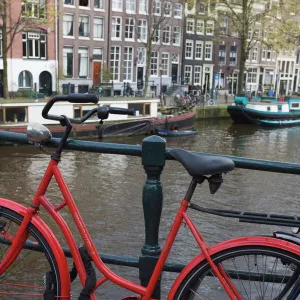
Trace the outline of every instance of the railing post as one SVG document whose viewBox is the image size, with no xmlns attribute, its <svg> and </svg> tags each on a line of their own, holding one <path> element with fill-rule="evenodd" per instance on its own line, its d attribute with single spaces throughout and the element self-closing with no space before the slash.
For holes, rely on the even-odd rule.
<svg viewBox="0 0 300 300">
<path fill-rule="evenodd" d="M 147 286 L 156 263 L 161 252 L 161 249 L 158 243 L 159 227 L 163 201 L 163 195 L 160 177 L 162 171 L 165 164 L 165 155 L 166 143 L 164 139 L 158 136 L 151 136 L 143 139 L 142 150 L 142 161 L 147 177 L 143 190 L 143 205 L 145 224 L 145 243 L 141 250 L 142 254 L 139 259 L 139 277 L 142 285 Z M 159 280 L 152 296 L 153 298 L 160 299 L 160 280 Z"/>
</svg>

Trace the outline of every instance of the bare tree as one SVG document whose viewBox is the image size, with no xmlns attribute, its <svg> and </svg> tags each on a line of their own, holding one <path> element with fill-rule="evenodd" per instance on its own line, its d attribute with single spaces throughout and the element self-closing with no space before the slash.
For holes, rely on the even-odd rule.
<svg viewBox="0 0 300 300">
<path fill-rule="evenodd" d="M 173 30 L 174 18 L 172 10 L 174 7 L 175 3 L 179 3 L 179 1 L 169 0 L 148 0 L 147 7 L 144 8 L 145 14 L 144 18 L 139 17 L 135 19 L 136 23 L 136 32 L 137 40 L 142 43 L 142 44 L 146 50 L 146 70 L 144 88 L 144 94 L 145 96 L 148 88 L 150 74 L 151 60 L 153 51 L 158 51 L 164 46 L 162 42 L 164 38 L 166 43 L 167 44 L 171 44 L 173 36 L 172 34 Z M 143 24 L 144 20 L 146 22 L 146 26 L 144 28 Z M 168 32 L 166 29 L 168 25 L 170 30 Z"/>
<path fill-rule="evenodd" d="M 233 36 L 239 40 L 241 49 L 239 63 L 238 94 L 241 95 L 244 87 L 244 78 L 245 64 L 250 51 L 258 42 L 276 50 L 279 51 L 286 47 L 290 46 L 290 41 L 286 38 L 288 33 L 286 23 L 290 23 L 286 17 L 282 12 L 283 9 L 288 12 L 292 10 L 295 11 L 296 7 L 300 7 L 296 0 L 285 0 L 284 5 L 282 0 L 277 1 L 267 0 L 269 1 L 253 0 L 209 0 L 205 3 L 210 6 L 211 14 L 207 16 L 207 18 L 214 19 L 217 25 L 220 20 L 220 16 L 225 16 L 228 18 L 228 22 L 230 29 L 227 34 L 222 33 L 224 35 Z M 282 33 L 286 31 L 285 35 Z"/>
<path fill-rule="evenodd" d="M 8 85 L 7 60 L 9 51 L 13 45 L 16 37 L 24 28 L 33 28 L 38 26 L 38 25 L 51 23 L 52 19 L 51 16 L 53 7 L 51 7 L 52 1 L 50 0 L 0 0 L 0 29 L 2 26 L 2 38 L 3 60 L 3 78 L 4 98 L 8 98 Z M 49 18 L 45 17 L 48 16 Z"/>
</svg>

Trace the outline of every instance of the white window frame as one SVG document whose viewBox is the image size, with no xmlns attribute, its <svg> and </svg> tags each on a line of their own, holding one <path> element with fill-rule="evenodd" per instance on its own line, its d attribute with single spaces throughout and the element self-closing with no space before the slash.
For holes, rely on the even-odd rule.
<svg viewBox="0 0 300 300">
<path fill-rule="evenodd" d="M 138 31 L 139 35 L 138 39 L 143 42 L 146 42 L 147 40 L 147 20 L 141 19 L 138 22 Z"/>
<path fill-rule="evenodd" d="M 251 53 L 251 61 L 253 62 L 257 62 L 258 60 L 258 47 L 253 47 Z"/>
<path fill-rule="evenodd" d="M 183 9 L 182 8 L 182 4 L 178 3 L 174 3 L 173 8 L 173 12 L 174 18 L 182 19 L 182 13 Z"/>
<path fill-rule="evenodd" d="M 254 83 L 254 85 L 257 81 L 257 68 L 249 68 L 247 72 L 247 83 Z"/>
<path fill-rule="evenodd" d="M 64 77 L 73 78 L 74 76 L 74 48 L 69 46 L 64 46 L 63 49 L 63 75 Z M 72 74 L 68 75 L 67 72 L 68 67 L 69 63 L 68 62 L 68 58 L 67 53 L 72 53 Z"/>
<path fill-rule="evenodd" d="M 185 59 L 193 59 L 193 55 L 194 41 L 192 40 L 186 40 L 185 49 Z M 187 57 L 187 54 L 191 54 L 189 55 Z"/>
<path fill-rule="evenodd" d="M 104 0 L 95 0 L 94 1 L 94 8 L 96 10 L 104 10 L 105 6 L 105 4 Z M 95 2 L 97 1 L 98 4 L 99 3 L 99 5 L 97 4 L 96 6 L 95 4 L 97 3 Z"/>
<path fill-rule="evenodd" d="M 97 40 L 104 40 L 104 18 L 102 17 L 95 17 L 94 20 L 94 26 L 93 31 L 94 29 L 93 35 L 94 33 L 94 39 Z M 101 34 L 98 36 L 96 36 L 96 31 L 98 35 L 99 32 Z M 96 21 L 98 22 L 100 23 L 96 23 Z M 102 20 L 102 24 L 101 22 Z"/>
<path fill-rule="evenodd" d="M 112 46 L 111 49 L 111 53 L 110 58 L 111 56 L 110 63 L 110 68 L 112 75 L 112 80 L 117 81 L 121 80 L 120 79 L 120 65 L 121 51 L 121 47 L 119 46 Z M 116 51 L 117 50 L 119 51 Z"/>
<path fill-rule="evenodd" d="M 201 86 L 202 72 L 202 66 L 198 65 L 195 65 L 194 68 L 194 85 L 197 86 Z"/>
<path fill-rule="evenodd" d="M 148 0 L 139 0 L 139 14 L 143 14 L 146 15 L 148 11 Z"/>
<path fill-rule="evenodd" d="M 161 14 L 161 8 L 162 4 L 160 0 L 153 0 L 153 8 L 152 12 L 154 16 L 155 15 L 160 16 Z"/>
<path fill-rule="evenodd" d="M 112 0 L 112 11 L 123 11 L 123 0 Z"/>
<path fill-rule="evenodd" d="M 79 21 L 78 34 L 79 38 L 89 38 L 90 34 L 90 17 L 86 15 L 79 15 Z M 83 34 L 80 34 L 79 27 L 80 29 L 81 24 L 83 24 Z"/>
<path fill-rule="evenodd" d="M 126 13 L 133 14 L 137 13 L 136 12 L 136 0 L 126 0 Z"/>
<path fill-rule="evenodd" d="M 150 76 L 158 76 L 159 64 L 159 52 L 157 51 L 153 51 L 151 54 L 150 72 Z"/>
<path fill-rule="evenodd" d="M 18 87 L 21 88 L 32 88 L 33 86 L 33 78 L 31 72 L 27 71 L 28 70 L 24 70 L 20 72 L 18 78 Z M 30 83 L 31 84 L 27 85 L 28 80 L 26 80 L 27 74 L 29 77 L 29 81 Z M 20 77 L 22 73 L 22 83 L 20 86 Z"/>
<path fill-rule="evenodd" d="M 199 18 L 196 22 L 196 34 L 200 35 L 204 35 L 205 25 L 205 24 L 204 20 L 199 20 Z"/>
<path fill-rule="evenodd" d="M 66 6 L 74 6 L 74 1 L 76 0 L 63 0 L 63 5 Z M 65 3 L 68 2 L 70 3 Z"/>
<path fill-rule="evenodd" d="M 88 78 L 89 72 L 89 48 L 87 47 L 79 47 L 78 50 L 78 77 L 81 78 Z M 84 62 L 82 64 L 82 60 L 84 60 L 86 64 L 85 63 L 84 67 L 87 67 L 83 70 L 81 69 L 83 66 Z M 79 56 L 82 56 L 80 59 Z"/>
<path fill-rule="evenodd" d="M 172 13 L 172 3 L 170 2 L 165 2 L 163 3 L 164 5 L 164 16 L 171 17 Z"/>
<path fill-rule="evenodd" d="M 203 41 L 196 40 L 195 47 L 195 60 L 203 60 L 203 43 L 204 45 Z M 199 54 L 200 52 L 200 56 Z"/>
<path fill-rule="evenodd" d="M 235 66 L 237 63 L 237 46 L 235 45 L 231 45 L 230 48 L 229 61 L 229 65 L 231 66 Z M 231 47 L 235 46 L 233 47 L 235 47 L 235 52 L 231 51 Z M 231 60 L 232 57 L 235 57 L 235 61 L 234 64 Z M 234 53 L 235 53 L 235 56 L 231 55 Z"/>
<path fill-rule="evenodd" d="M 152 43 L 155 44 L 160 44 L 161 29 L 160 31 L 159 27 L 153 35 Z"/>
<path fill-rule="evenodd" d="M 112 24 L 111 31 L 111 40 L 121 40 L 122 36 L 122 18 L 118 16 L 113 16 L 111 20 Z"/>
<path fill-rule="evenodd" d="M 171 26 L 167 25 L 163 28 L 162 37 L 162 44 L 166 45 L 170 45 L 170 41 L 171 37 L 170 39 L 171 31 Z"/>
<path fill-rule="evenodd" d="M 133 57 L 134 51 L 133 47 L 127 47 L 127 46 L 123 48 L 124 53 L 123 54 L 123 81 L 132 82 L 133 80 Z"/>
<path fill-rule="evenodd" d="M 195 30 L 195 20 L 193 19 L 189 19 L 189 17 L 186 21 L 186 33 L 194 34 Z"/>
<path fill-rule="evenodd" d="M 181 36 L 181 27 L 179 26 L 174 26 L 173 29 L 173 45 L 176 46 L 180 46 Z"/>
<path fill-rule="evenodd" d="M 125 23 L 124 40 L 127 41 L 134 41 L 135 37 L 135 18 L 128 17 L 130 18 L 126 18 Z M 132 37 L 129 36 L 132 35 Z M 127 23 L 128 21 L 128 25 Z"/>
<path fill-rule="evenodd" d="M 214 21 L 207 21 L 206 24 L 206 35 L 211 36 L 214 34 Z"/>
<path fill-rule="evenodd" d="M 204 60 L 212 60 L 213 44 L 212 42 L 208 41 L 205 42 L 205 47 Z M 209 55 L 210 53 L 209 57 L 207 57 L 208 51 L 207 53 L 207 49 L 210 49 Z M 210 47 L 207 47 L 208 46 Z"/>
<path fill-rule="evenodd" d="M 169 76 L 169 64 L 170 56 L 168 52 L 162 52 L 161 55 L 161 64 L 162 68 L 161 72 L 161 76 Z"/>
<path fill-rule="evenodd" d="M 74 39 L 74 26 L 75 24 L 74 19 L 74 15 L 72 14 L 64 14 L 63 19 L 63 35 L 64 39 L 66 37 L 68 38 L 73 37 Z M 70 29 L 66 28 L 70 26 L 69 23 L 71 23 L 72 29 L 72 34 L 68 34 L 67 30 L 68 31 L 70 32 Z"/>
<path fill-rule="evenodd" d="M 185 65 L 184 68 L 184 83 L 186 83 L 191 84 L 192 82 L 192 75 L 193 69 L 192 65 Z M 186 79 L 187 78 L 190 80 L 186 81 Z M 188 76 L 185 75 L 189 74 L 188 75 Z"/>
<path fill-rule="evenodd" d="M 22 2 L 22 15 L 23 15 L 28 18 L 39 19 L 44 18 L 46 15 L 46 7 L 45 0 L 30 0 Z"/>
<path fill-rule="evenodd" d="M 226 63 L 226 45 L 221 45 L 223 44 L 219 45 L 218 60 L 218 64 L 221 65 L 225 65 Z M 220 53 L 223 54 L 225 55 L 223 56 L 222 54 L 220 57 Z M 222 61 L 223 57 L 224 59 L 224 61 Z M 222 48 L 222 53 L 221 50 L 221 46 Z M 220 59 L 221 57 L 222 59 Z"/>
<path fill-rule="evenodd" d="M 104 60 L 103 59 L 103 48 L 101 48 L 95 47 L 97 48 L 93 48 L 93 55 L 93 60 L 100 61 Z M 94 56 L 98 56 L 100 57 L 94 58 L 94 57 Z"/>
<path fill-rule="evenodd" d="M 36 59 L 46 60 L 47 58 L 47 34 L 44 32 L 40 32 L 36 31 L 36 32 L 25 31 L 23 32 L 22 33 L 22 40 L 23 54 L 23 58 Z M 42 53 L 41 49 L 43 46 L 45 56 L 42 56 L 41 52 Z M 24 55 L 24 44 L 25 42 L 26 51 L 26 55 Z M 30 46 L 32 49 L 32 55 L 30 55 L 29 50 Z"/>
</svg>

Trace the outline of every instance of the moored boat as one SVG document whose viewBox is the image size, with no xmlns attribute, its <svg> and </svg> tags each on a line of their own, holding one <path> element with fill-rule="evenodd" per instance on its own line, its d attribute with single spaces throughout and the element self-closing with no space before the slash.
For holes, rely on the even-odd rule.
<svg viewBox="0 0 300 300">
<path fill-rule="evenodd" d="M 270 101 L 269 103 L 263 102 L 248 102 L 246 98 L 242 97 L 236 97 L 234 104 L 227 107 L 228 112 L 230 115 L 234 123 L 239 124 L 256 124 L 264 126 L 283 126 L 300 125 L 300 98 L 291 98 L 283 102 L 279 101 Z"/>
</svg>

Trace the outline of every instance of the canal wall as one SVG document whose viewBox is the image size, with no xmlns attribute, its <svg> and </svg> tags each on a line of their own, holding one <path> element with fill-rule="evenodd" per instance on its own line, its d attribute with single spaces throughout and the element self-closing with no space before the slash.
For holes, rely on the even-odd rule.
<svg viewBox="0 0 300 300">
<path fill-rule="evenodd" d="M 197 107 L 196 110 L 196 119 L 202 119 L 221 118 L 230 118 L 230 116 L 227 111 L 227 105 L 219 105 L 217 106 L 213 106 Z"/>
</svg>

